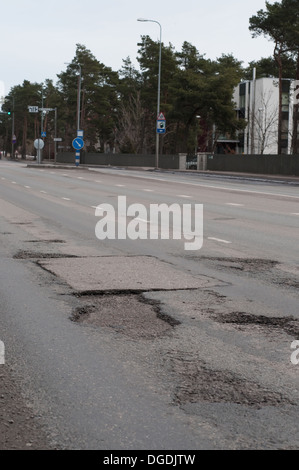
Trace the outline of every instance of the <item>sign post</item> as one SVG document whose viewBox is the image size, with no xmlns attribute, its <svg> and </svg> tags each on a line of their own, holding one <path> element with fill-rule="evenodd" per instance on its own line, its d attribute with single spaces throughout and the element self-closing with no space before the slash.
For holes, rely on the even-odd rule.
<svg viewBox="0 0 299 470">
<path fill-rule="evenodd" d="M 36 139 L 34 142 L 34 146 L 37 150 L 37 163 L 40 164 L 41 162 L 41 151 L 44 147 L 44 141 L 41 139 Z"/>
<path fill-rule="evenodd" d="M 73 140 L 72 145 L 75 150 L 76 150 L 75 157 L 75 165 L 78 166 L 79 166 L 80 162 L 80 151 L 84 146 L 84 142 L 82 138 L 81 137 L 77 137 Z"/>
</svg>

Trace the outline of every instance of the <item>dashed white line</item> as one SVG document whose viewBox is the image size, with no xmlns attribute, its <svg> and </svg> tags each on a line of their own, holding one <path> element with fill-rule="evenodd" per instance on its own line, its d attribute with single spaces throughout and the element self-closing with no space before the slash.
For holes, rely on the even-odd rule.
<svg viewBox="0 0 299 470">
<path fill-rule="evenodd" d="M 125 187 L 125 185 L 119 184 L 114 185 L 117 187 Z"/>
<path fill-rule="evenodd" d="M 191 198 L 191 196 L 185 195 L 177 195 L 177 197 L 186 198 Z"/>
<path fill-rule="evenodd" d="M 226 205 L 234 206 L 239 207 L 243 207 L 244 205 L 245 204 L 233 203 L 226 203 Z"/>
<path fill-rule="evenodd" d="M 27 189 L 31 189 L 31 187 L 29 186 L 23 186 Z"/>
<path fill-rule="evenodd" d="M 233 242 L 225 240 L 217 238 L 212 237 L 208 237 L 209 240 L 215 241 L 227 244 L 231 244 Z"/>
<path fill-rule="evenodd" d="M 150 189 L 143 189 L 143 191 L 148 192 L 154 192 L 154 190 Z"/>
<path fill-rule="evenodd" d="M 71 201 L 71 199 L 70 198 L 62 197 L 62 199 L 67 201 Z"/>
<path fill-rule="evenodd" d="M 43 190 L 39 191 L 44 194 L 47 194 L 47 192 Z"/>
</svg>

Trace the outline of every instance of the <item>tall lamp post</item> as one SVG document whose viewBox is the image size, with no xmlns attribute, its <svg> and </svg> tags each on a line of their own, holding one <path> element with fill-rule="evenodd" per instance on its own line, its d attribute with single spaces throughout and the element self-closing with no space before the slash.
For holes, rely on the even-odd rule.
<svg viewBox="0 0 299 470">
<path fill-rule="evenodd" d="M 159 63 L 158 82 L 158 86 L 157 107 L 157 120 L 160 114 L 160 98 L 161 78 L 161 61 L 162 41 L 162 29 L 161 25 L 158 21 L 150 19 L 138 18 L 137 21 L 144 22 L 152 22 L 158 24 L 160 28 L 160 35 L 159 56 Z M 156 132 L 156 151 L 155 166 L 157 170 L 159 167 L 159 134 L 160 133 Z"/>
<path fill-rule="evenodd" d="M 82 75 L 82 71 L 81 66 L 82 65 L 78 64 L 79 69 L 78 88 L 77 107 L 77 131 L 80 130 L 80 120 L 81 96 L 81 91 Z"/>
</svg>

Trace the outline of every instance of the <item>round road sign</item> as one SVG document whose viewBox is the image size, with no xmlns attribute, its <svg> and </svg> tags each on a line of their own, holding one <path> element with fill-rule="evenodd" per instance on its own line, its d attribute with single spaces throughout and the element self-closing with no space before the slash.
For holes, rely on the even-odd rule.
<svg viewBox="0 0 299 470">
<path fill-rule="evenodd" d="M 43 149 L 44 147 L 44 141 L 41 139 L 36 139 L 34 142 L 34 147 L 37 149 Z"/>
</svg>

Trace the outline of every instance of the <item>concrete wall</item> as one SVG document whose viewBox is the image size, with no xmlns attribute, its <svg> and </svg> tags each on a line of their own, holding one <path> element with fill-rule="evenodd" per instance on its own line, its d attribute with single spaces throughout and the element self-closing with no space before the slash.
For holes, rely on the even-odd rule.
<svg viewBox="0 0 299 470">
<path fill-rule="evenodd" d="M 82 152 L 80 163 L 88 165 L 103 165 L 120 166 L 127 167 L 125 166 L 146 167 L 155 167 L 155 155 L 146 155 L 124 154 L 113 154 L 91 153 L 86 153 Z M 159 155 L 159 167 L 166 169 L 180 169 L 180 159 L 179 155 Z M 75 163 L 75 152 L 71 152 L 67 153 L 57 153 L 57 163 Z"/>
<path fill-rule="evenodd" d="M 207 161 L 207 170 L 212 171 L 223 171 L 252 173 L 263 174 L 270 174 L 294 176 L 299 176 L 299 155 L 233 155 L 227 154 L 225 155 L 209 155 Z"/>
</svg>

